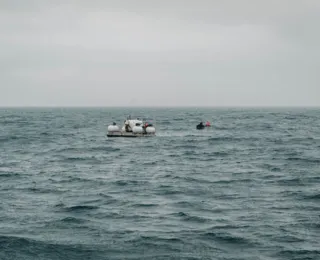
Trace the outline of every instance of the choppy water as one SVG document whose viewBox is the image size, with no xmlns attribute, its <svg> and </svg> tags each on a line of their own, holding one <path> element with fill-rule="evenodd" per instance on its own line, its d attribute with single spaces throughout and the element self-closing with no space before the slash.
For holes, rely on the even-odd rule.
<svg viewBox="0 0 320 260">
<path fill-rule="evenodd" d="M 320 109 L 119 109 L 98 108 L 94 109 L 0 109 L 0 259 L 224 259 L 320 259 Z M 121 123 L 129 112 L 154 117 L 159 136 L 153 138 L 131 139 L 106 139 L 106 126 L 113 121 Z M 201 131 L 195 129 L 195 125 L 201 120 L 213 121 L 213 128 Z"/>
</svg>

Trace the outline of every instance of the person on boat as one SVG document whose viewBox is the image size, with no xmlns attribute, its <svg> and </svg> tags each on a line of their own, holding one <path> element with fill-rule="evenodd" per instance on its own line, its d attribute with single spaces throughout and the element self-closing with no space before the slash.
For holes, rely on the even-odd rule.
<svg viewBox="0 0 320 260">
<path fill-rule="evenodd" d="M 146 133 L 146 128 L 149 126 L 147 122 L 143 124 L 142 127 L 144 133 Z"/>
<path fill-rule="evenodd" d="M 206 127 L 210 127 L 211 125 L 209 121 L 206 122 Z"/>
<path fill-rule="evenodd" d="M 131 132 L 131 127 L 129 126 L 129 122 L 125 121 L 125 131 L 127 132 Z"/>
</svg>

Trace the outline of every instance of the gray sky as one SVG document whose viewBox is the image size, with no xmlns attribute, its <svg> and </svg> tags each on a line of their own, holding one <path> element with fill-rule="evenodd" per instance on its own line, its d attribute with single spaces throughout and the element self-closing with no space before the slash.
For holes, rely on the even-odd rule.
<svg viewBox="0 0 320 260">
<path fill-rule="evenodd" d="M 163 0 L 159 1 L 143 0 L 54 0 L 0 0 L 0 106 L 150 106 L 154 105 L 169 106 L 195 106 L 199 105 L 216 106 L 320 106 L 320 0 L 314 0 L 188 0 Z"/>
</svg>

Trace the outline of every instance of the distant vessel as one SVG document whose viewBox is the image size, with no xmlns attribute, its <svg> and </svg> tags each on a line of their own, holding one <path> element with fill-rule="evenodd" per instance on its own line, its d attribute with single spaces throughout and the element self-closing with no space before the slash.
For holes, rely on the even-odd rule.
<svg viewBox="0 0 320 260">
<path fill-rule="evenodd" d="M 209 121 L 208 120 L 204 126 L 203 122 L 200 122 L 196 127 L 196 129 L 201 130 L 205 128 L 206 127 L 210 127 L 211 125 Z"/>
<path fill-rule="evenodd" d="M 124 124 L 120 130 L 120 128 L 116 123 L 112 123 L 114 124 L 108 126 L 107 136 L 110 137 L 146 137 L 155 136 L 156 132 L 156 130 L 152 123 L 147 121 L 148 120 L 143 120 L 139 118 L 132 119 L 130 115 L 124 122 Z"/>
</svg>

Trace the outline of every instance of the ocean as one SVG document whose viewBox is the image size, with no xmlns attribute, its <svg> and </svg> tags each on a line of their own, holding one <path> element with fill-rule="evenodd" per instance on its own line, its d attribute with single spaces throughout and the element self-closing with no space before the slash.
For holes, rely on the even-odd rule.
<svg viewBox="0 0 320 260">
<path fill-rule="evenodd" d="M 69 259 L 219 259 L 267 260 L 271 259 L 302 260 L 320 260 L 320 108 L 0 108 L 0 260 Z M 157 136 L 149 138 L 106 138 L 107 126 L 114 121 L 121 125 L 128 114 L 151 117 L 157 129 Z M 196 131 L 196 125 L 201 121 L 212 122 L 212 127 Z"/>
</svg>

